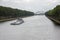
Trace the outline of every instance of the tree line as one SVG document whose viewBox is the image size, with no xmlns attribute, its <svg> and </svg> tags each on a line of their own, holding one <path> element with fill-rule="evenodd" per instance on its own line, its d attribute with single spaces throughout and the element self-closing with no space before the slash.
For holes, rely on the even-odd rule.
<svg viewBox="0 0 60 40">
<path fill-rule="evenodd" d="M 3 18 L 10 18 L 23 17 L 30 16 L 34 15 L 34 12 L 24 10 L 14 9 L 13 8 L 0 6 L 0 19 Z"/>
<path fill-rule="evenodd" d="M 54 23 L 59 24 L 60 24 L 60 5 L 57 5 L 54 9 L 50 10 L 45 13 L 47 17 L 54 21 Z"/>
<path fill-rule="evenodd" d="M 46 15 L 53 16 L 59 18 L 60 16 L 60 5 L 57 5 L 55 8 L 46 12 Z"/>
</svg>

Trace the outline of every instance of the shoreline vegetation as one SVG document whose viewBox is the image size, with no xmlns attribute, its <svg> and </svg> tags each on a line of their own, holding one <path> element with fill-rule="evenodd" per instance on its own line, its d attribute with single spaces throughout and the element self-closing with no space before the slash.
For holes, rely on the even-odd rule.
<svg viewBox="0 0 60 40">
<path fill-rule="evenodd" d="M 60 5 L 57 5 L 54 9 L 50 10 L 45 13 L 46 16 L 53 21 L 58 24 L 60 24 Z"/>
<path fill-rule="evenodd" d="M 33 16 L 34 14 L 34 12 L 23 10 L 18 9 L 14 9 L 9 7 L 0 6 L 0 22 L 2 22 L 12 20 L 17 19 L 19 17 L 23 18 L 26 17 Z"/>
</svg>

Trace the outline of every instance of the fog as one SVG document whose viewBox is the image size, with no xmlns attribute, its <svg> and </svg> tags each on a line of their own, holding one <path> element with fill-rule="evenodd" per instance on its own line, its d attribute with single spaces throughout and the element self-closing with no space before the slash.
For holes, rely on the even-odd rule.
<svg viewBox="0 0 60 40">
<path fill-rule="evenodd" d="M 0 6 L 3 6 L 15 8 L 25 10 L 36 12 L 39 11 L 44 11 L 44 12 L 54 8 L 55 6 L 60 4 L 60 0 L 0 0 Z"/>
</svg>

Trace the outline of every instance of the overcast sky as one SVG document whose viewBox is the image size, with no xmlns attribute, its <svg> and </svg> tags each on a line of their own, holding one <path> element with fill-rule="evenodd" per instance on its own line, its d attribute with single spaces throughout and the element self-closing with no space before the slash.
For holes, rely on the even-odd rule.
<svg viewBox="0 0 60 40">
<path fill-rule="evenodd" d="M 60 0 L 0 0 L 0 6 L 5 6 L 9 7 L 16 8 L 24 10 L 33 11 L 33 12 L 42 11 L 46 11 L 55 7 L 55 6 L 60 4 Z"/>
</svg>

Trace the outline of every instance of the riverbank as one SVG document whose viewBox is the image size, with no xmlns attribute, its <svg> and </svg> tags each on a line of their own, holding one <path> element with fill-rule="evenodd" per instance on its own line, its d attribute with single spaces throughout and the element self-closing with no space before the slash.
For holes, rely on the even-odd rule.
<svg viewBox="0 0 60 40">
<path fill-rule="evenodd" d="M 0 22 L 3 22 L 13 20 L 17 19 L 18 17 L 16 18 L 8 18 L 0 19 Z M 20 17 L 21 18 L 31 17 L 32 16 L 27 16 L 25 17 Z M 34 15 L 33 14 L 33 16 L 34 16 Z"/>
<path fill-rule="evenodd" d="M 57 18 L 50 16 L 49 16 L 45 14 L 46 16 L 57 24 L 60 24 L 60 22 Z"/>
<path fill-rule="evenodd" d="M 56 7 L 51 10 L 47 11 L 45 14 L 48 18 L 59 24 L 60 24 L 60 5 L 57 5 Z"/>
<path fill-rule="evenodd" d="M 17 18 L 10 18 L 8 19 L 1 19 L 0 22 L 10 21 L 11 20 L 15 20 Z"/>
</svg>

